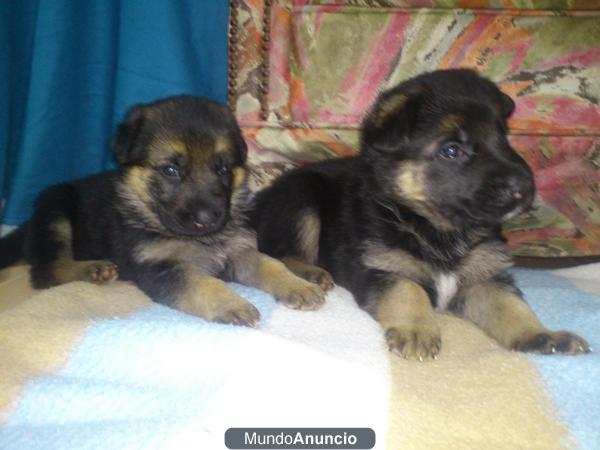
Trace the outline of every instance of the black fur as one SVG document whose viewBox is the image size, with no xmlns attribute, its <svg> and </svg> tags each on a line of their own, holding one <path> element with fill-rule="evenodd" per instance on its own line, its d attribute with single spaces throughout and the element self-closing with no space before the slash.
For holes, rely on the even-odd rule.
<svg viewBox="0 0 600 450">
<path fill-rule="evenodd" d="M 0 267 L 5 267 L 17 263 L 22 257 L 22 251 L 26 234 L 26 226 L 22 226 L 10 232 L 10 233 L 0 240 Z"/>
</svg>

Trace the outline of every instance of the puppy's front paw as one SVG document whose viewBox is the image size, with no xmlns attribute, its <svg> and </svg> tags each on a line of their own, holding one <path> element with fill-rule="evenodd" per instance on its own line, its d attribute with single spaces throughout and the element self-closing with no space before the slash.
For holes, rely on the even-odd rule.
<svg viewBox="0 0 600 450">
<path fill-rule="evenodd" d="M 246 326 L 255 327 L 260 319 L 260 313 L 252 304 L 240 298 L 235 304 L 230 305 L 222 311 L 218 312 L 212 319 L 212 321 L 220 323 Z"/>
<path fill-rule="evenodd" d="M 317 266 L 313 266 L 303 271 L 301 276 L 306 280 L 312 283 L 317 284 L 324 292 L 333 288 L 335 284 L 332 276 L 325 270 Z"/>
<path fill-rule="evenodd" d="M 298 277 L 290 273 L 278 288 L 274 294 L 279 301 L 288 307 L 294 309 L 309 310 L 313 310 L 317 309 L 323 305 L 325 301 L 325 295 L 322 289 L 317 286 Z"/>
<path fill-rule="evenodd" d="M 511 349 L 518 351 L 545 354 L 557 354 L 574 355 L 582 353 L 590 353 L 591 349 L 588 343 L 582 338 L 570 332 L 564 331 L 555 332 L 547 331 L 535 333 L 516 340 L 512 344 Z"/>
<path fill-rule="evenodd" d="M 185 289 L 181 291 L 172 306 L 180 311 L 203 318 L 209 321 L 229 324 L 249 326 L 254 327 L 260 319 L 260 313 L 254 306 L 226 285 L 222 280 L 211 277 L 199 275 L 192 273 Z"/>
<path fill-rule="evenodd" d="M 398 354 L 406 359 L 417 359 L 421 361 L 427 360 L 431 358 L 436 359 L 441 347 L 441 337 L 438 327 L 434 324 L 412 324 L 409 326 L 396 326 L 387 329 L 385 335 L 387 344 L 390 351 Z"/>
<path fill-rule="evenodd" d="M 104 284 L 116 280 L 118 277 L 118 269 L 116 265 L 109 261 L 99 260 L 87 263 L 85 270 L 85 278 L 89 281 L 98 284 Z"/>
</svg>

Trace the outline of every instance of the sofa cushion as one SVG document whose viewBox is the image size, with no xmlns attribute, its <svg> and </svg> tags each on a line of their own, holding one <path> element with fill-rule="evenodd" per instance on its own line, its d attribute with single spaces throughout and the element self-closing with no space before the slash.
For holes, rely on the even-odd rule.
<svg viewBox="0 0 600 450">
<path fill-rule="evenodd" d="M 567 1 L 515 2 L 473 1 L 280 0 L 276 1 L 237 0 L 232 2 L 230 36 L 230 99 L 249 144 L 255 188 L 260 188 L 288 167 L 328 158 L 350 156 L 357 151 L 358 129 L 363 116 L 380 91 L 420 72 L 449 67 L 471 67 L 489 78 L 515 99 L 516 109 L 510 121 L 512 143 L 533 168 L 538 189 L 535 209 L 506 225 L 505 231 L 514 254 L 532 256 L 571 256 L 600 254 L 600 53 L 600 2 Z"/>
</svg>

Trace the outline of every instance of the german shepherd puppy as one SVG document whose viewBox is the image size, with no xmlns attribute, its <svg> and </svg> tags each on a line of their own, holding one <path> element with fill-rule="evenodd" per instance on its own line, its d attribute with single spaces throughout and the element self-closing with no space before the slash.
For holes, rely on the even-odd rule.
<svg viewBox="0 0 600 450">
<path fill-rule="evenodd" d="M 308 309 L 317 307 L 325 301 L 321 288 L 294 275 L 280 262 L 257 251 L 255 232 L 248 227 L 245 213 L 246 145 L 234 117 L 227 107 L 207 100 L 188 96 L 179 96 L 133 107 L 119 127 L 113 142 L 114 155 L 120 166 L 114 171 L 51 187 L 42 193 L 37 200 L 31 220 L 0 241 L 1 267 L 13 263 L 23 256 L 31 266 L 32 284 L 38 289 L 78 280 L 105 283 L 115 279 L 130 280 L 155 301 L 212 321 L 253 326 L 259 319 L 259 313 L 254 306 L 239 296 L 219 278 L 235 281 L 265 290 L 290 307 Z"/>
<path fill-rule="evenodd" d="M 573 354 L 590 351 L 583 339 L 569 332 L 552 332 L 545 328 L 526 304 L 507 271 L 512 264 L 499 229 L 502 223 L 530 207 L 534 197 L 534 181 L 529 166 L 511 147 L 507 139 L 507 120 L 514 110 L 514 102 L 491 82 L 468 70 L 455 69 L 426 73 L 408 80 L 381 94 L 364 120 L 361 130 L 361 151 L 358 157 L 319 163 L 292 170 L 258 195 L 254 215 L 260 250 L 279 258 L 298 275 L 328 287 L 335 281 L 351 291 L 360 305 L 382 325 L 389 349 L 407 358 L 435 358 L 441 347 L 441 336 L 433 314 L 434 309 L 450 311 L 475 323 L 506 348 L 527 352 Z"/>
</svg>

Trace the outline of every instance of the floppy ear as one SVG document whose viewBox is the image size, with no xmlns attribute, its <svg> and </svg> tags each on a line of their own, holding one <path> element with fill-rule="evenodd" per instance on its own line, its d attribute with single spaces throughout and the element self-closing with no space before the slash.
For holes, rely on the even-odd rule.
<svg viewBox="0 0 600 450">
<path fill-rule="evenodd" d="M 499 107 L 501 115 L 504 119 L 508 119 L 511 116 L 515 109 L 515 103 L 511 97 L 504 93 L 500 91 L 500 98 L 501 98 Z"/>
<path fill-rule="evenodd" d="M 118 126 L 117 131 L 112 141 L 113 153 L 117 162 L 121 165 L 125 165 L 134 164 L 140 161 L 143 157 L 141 148 L 136 145 L 145 121 L 145 105 L 136 105 L 130 109 L 126 115 L 125 120 Z"/>
<path fill-rule="evenodd" d="M 380 95 L 363 122 L 361 128 L 361 148 L 363 153 L 373 150 L 382 153 L 393 153 L 402 149 L 408 142 L 415 127 L 424 89 L 424 85 L 409 82 Z"/>
</svg>

